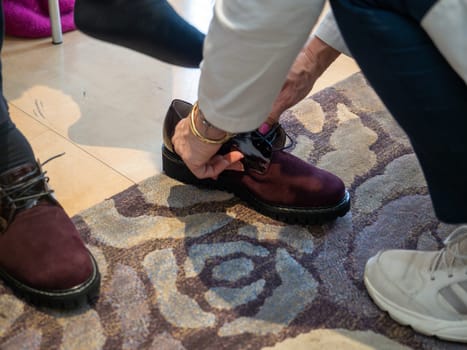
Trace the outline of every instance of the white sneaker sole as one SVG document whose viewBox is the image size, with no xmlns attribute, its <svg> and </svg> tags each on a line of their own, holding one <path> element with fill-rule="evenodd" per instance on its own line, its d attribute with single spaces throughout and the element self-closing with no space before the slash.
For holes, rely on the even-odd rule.
<svg viewBox="0 0 467 350">
<path fill-rule="evenodd" d="M 416 331 L 425 335 L 431 336 L 435 336 L 441 339 L 450 341 L 463 342 L 467 343 L 467 321 L 449 321 L 432 318 L 422 314 L 420 314 L 396 304 L 386 298 L 376 290 L 365 276 L 364 281 L 366 287 L 369 294 L 377 306 L 388 313 L 392 319 L 401 324 L 410 326 Z"/>
</svg>

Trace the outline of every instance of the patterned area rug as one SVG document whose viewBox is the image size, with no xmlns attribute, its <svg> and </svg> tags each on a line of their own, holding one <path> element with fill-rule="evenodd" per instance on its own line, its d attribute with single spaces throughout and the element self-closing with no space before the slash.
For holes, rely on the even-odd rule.
<svg viewBox="0 0 467 350">
<path fill-rule="evenodd" d="M 444 342 L 414 333 L 410 328 L 398 325 L 371 302 L 362 283 L 363 268 L 367 259 L 383 248 L 437 249 L 452 228 L 441 224 L 435 217 L 420 168 L 407 139 L 359 73 L 346 80 L 307 99 L 285 114 L 283 121 L 285 128 L 297 141 L 293 153 L 339 175 L 346 183 L 352 196 L 352 210 L 344 217 L 322 226 L 288 226 L 258 214 L 228 193 L 204 190 L 181 184 L 163 175 L 153 177 L 76 216 L 74 221 L 97 259 L 103 276 L 102 292 L 98 304 L 69 313 L 35 309 L 12 296 L 9 290 L 0 285 L 0 349 L 158 349 L 356 349 L 465 349 L 461 344 Z"/>
</svg>

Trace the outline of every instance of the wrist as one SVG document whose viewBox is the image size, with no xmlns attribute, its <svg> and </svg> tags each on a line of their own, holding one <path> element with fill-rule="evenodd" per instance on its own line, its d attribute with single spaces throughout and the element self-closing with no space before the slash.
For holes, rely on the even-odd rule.
<svg viewBox="0 0 467 350">
<path fill-rule="evenodd" d="M 210 122 L 206 120 L 202 111 L 198 108 L 198 104 L 196 102 L 189 116 L 190 120 L 190 127 L 193 134 L 195 136 L 201 141 L 205 143 L 218 144 L 222 144 L 226 142 L 230 139 L 236 135 L 231 133 L 230 133 L 213 126 Z"/>
<path fill-rule="evenodd" d="M 340 54 L 340 52 L 334 49 L 334 48 L 323 41 L 318 37 L 315 36 L 308 44 L 303 51 L 307 57 L 313 70 L 312 74 L 318 77 L 335 61 Z"/>
<path fill-rule="evenodd" d="M 197 110 L 194 117 L 195 119 L 195 124 L 196 128 L 203 137 L 210 139 L 220 139 L 226 136 L 227 132 L 218 128 L 214 126 L 209 122 L 205 119 L 204 115 L 200 109 L 197 109 Z"/>
</svg>

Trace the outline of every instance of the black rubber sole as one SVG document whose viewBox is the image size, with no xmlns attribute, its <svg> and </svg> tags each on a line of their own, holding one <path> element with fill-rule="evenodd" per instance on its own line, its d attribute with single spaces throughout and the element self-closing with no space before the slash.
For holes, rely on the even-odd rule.
<svg viewBox="0 0 467 350">
<path fill-rule="evenodd" d="M 196 178 L 184 163 L 181 158 L 162 145 L 163 170 L 166 175 L 179 181 L 184 183 L 206 188 L 231 192 L 257 211 L 262 214 L 277 220 L 292 224 L 318 224 L 330 221 L 343 216 L 350 210 L 350 196 L 347 190 L 341 201 L 334 206 L 330 207 L 308 208 L 279 206 L 269 204 L 260 200 L 244 187 L 237 184 L 229 182 L 228 177 L 219 176 L 218 180 Z"/>
<path fill-rule="evenodd" d="M 100 289 L 100 275 L 97 264 L 93 256 L 90 253 L 93 267 L 93 275 L 84 283 L 70 289 L 55 291 L 40 290 L 28 286 L 20 282 L 4 271 L 0 270 L 0 277 L 11 289 L 15 295 L 29 303 L 39 307 L 44 307 L 58 309 L 74 309 L 86 304 L 95 304 L 98 300 Z"/>
</svg>

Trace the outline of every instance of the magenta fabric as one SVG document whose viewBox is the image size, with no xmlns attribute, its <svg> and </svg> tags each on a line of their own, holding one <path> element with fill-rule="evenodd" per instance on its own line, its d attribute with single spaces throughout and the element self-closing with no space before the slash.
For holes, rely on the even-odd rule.
<svg viewBox="0 0 467 350">
<path fill-rule="evenodd" d="M 4 13 L 5 17 L 5 34 L 18 37 L 37 38 L 46 37 L 51 35 L 51 26 L 48 5 L 48 0 L 3 0 Z M 73 14 L 75 0 L 59 0 L 62 28 L 62 32 L 67 32 L 75 29 Z"/>
</svg>

